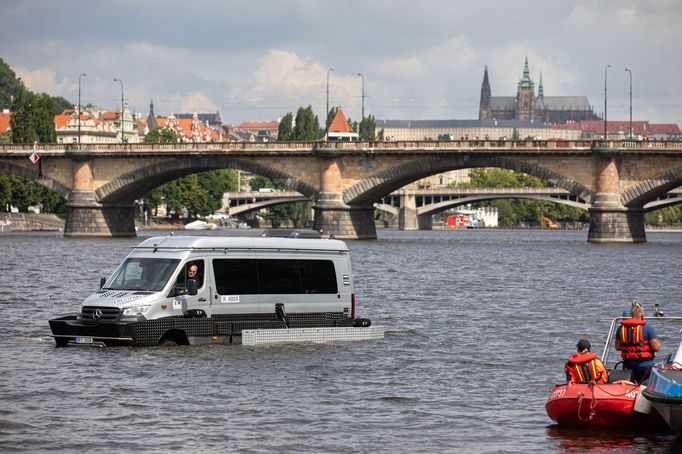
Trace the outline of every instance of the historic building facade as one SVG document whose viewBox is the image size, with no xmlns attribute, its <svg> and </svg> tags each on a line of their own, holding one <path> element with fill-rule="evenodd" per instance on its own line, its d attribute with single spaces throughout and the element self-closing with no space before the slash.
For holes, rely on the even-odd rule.
<svg viewBox="0 0 682 454">
<path fill-rule="evenodd" d="M 485 68 L 481 92 L 479 111 L 479 119 L 518 120 L 537 121 L 554 124 L 559 124 L 571 121 L 596 120 L 600 118 L 594 113 L 593 108 L 589 103 L 586 96 L 545 96 L 541 74 L 536 97 L 535 85 L 530 76 L 528 61 L 526 57 L 522 76 L 517 85 L 517 96 L 492 96 L 487 67 Z"/>
</svg>

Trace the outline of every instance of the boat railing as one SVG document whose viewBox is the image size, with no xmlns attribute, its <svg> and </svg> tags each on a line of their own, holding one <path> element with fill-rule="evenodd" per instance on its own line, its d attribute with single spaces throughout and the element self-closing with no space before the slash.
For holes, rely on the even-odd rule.
<svg viewBox="0 0 682 454">
<path fill-rule="evenodd" d="M 601 358 L 602 363 L 606 366 L 611 349 L 611 343 L 614 337 L 618 325 L 615 324 L 618 322 L 629 318 L 631 317 L 617 317 L 612 320 L 609 331 L 604 348 Z M 646 320 L 650 321 L 662 322 L 669 321 L 682 321 L 682 317 L 672 316 L 654 316 Z"/>
</svg>

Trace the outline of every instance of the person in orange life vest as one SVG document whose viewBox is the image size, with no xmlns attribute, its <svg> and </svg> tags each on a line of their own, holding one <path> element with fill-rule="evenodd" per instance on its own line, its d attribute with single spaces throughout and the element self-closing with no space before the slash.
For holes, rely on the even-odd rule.
<svg viewBox="0 0 682 454">
<path fill-rule="evenodd" d="M 648 377 L 650 370 L 654 363 L 655 353 L 660 350 L 660 342 L 657 340 L 654 328 L 646 323 L 644 319 L 644 312 L 640 303 L 633 301 L 631 311 L 631 318 L 622 321 L 617 333 L 615 345 L 616 350 L 620 351 L 624 368 L 629 369 L 633 371 L 633 378 L 636 383 L 641 383 Z"/>
<path fill-rule="evenodd" d="M 602 362 L 598 359 L 596 354 L 590 352 L 591 345 L 587 339 L 580 339 L 576 347 L 578 352 L 571 356 L 565 366 L 566 377 L 568 382 L 588 383 L 586 382 L 606 383 L 608 379 L 608 375 Z"/>
</svg>

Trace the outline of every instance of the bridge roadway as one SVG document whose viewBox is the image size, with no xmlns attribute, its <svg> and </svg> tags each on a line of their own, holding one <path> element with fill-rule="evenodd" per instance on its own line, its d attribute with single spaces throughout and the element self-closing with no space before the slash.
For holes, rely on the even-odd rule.
<svg viewBox="0 0 682 454">
<path fill-rule="evenodd" d="M 35 151 L 32 145 L 0 145 L 0 171 L 35 180 L 67 199 L 66 236 L 134 236 L 134 201 L 155 187 L 184 175 L 220 168 L 233 168 L 265 176 L 288 187 L 313 200 L 315 228 L 334 234 L 339 238 L 376 238 L 373 217 L 374 203 L 409 183 L 430 175 L 458 169 L 484 167 L 503 168 L 536 176 L 590 204 L 590 226 L 588 242 L 646 242 L 644 227 L 644 206 L 682 184 L 682 142 L 614 141 L 503 141 L 467 140 L 461 141 L 360 142 L 191 143 L 187 144 L 82 144 L 44 144 L 36 149 L 41 158 L 35 165 L 28 158 Z"/>
<path fill-rule="evenodd" d="M 591 204 L 563 189 L 550 187 L 535 188 L 482 188 L 460 189 L 443 188 L 431 189 L 402 189 L 393 192 L 374 204 L 374 208 L 391 213 L 399 219 L 399 230 L 429 230 L 432 226 L 432 215 L 455 207 L 488 200 L 517 198 L 532 199 L 558 203 L 586 210 L 590 210 Z M 255 191 L 225 192 L 223 209 L 232 216 L 237 216 L 280 204 L 311 201 L 300 193 L 290 191 L 259 192 Z M 648 203 L 643 207 L 645 212 L 673 205 L 682 202 L 682 190 L 678 188 L 661 196 L 656 200 Z"/>
</svg>

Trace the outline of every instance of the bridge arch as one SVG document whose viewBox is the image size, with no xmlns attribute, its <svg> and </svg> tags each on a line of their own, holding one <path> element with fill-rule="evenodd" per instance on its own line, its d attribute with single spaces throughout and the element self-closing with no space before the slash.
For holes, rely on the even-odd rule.
<svg viewBox="0 0 682 454">
<path fill-rule="evenodd" d="M 662 195 L 682 185 L 682 167 L 678 167 L 664 172 L 647 179 L 624 190 L 621 194 L 621 201 L 625 207 L 641 207 L 650 202 L 652 202 Z M 659 203 L 650 209 L 662 208 L 662 205 L 671 205 L 675 203 L 668 202 L 667 204 Z"/>
<path fill-rule="evenodd" d="M 587 203 L 582 203 L 578 201 L 574 201 L 546 196 L 518 195 L 482 195 L 480 196 L 465 197 L 458 199 L 453 199 L 431 204 L 421 206 L 417 208 L 417 215 L 428 215 L 438 213 L 457 206 L 484 201 L 502 199 L 531 199 L 562 204 L 586 210 L 591 206 Z"/>
<path fill-rule="evenodd" d="M 70 193 L 70 189 L 53 179 L 45 177 L 44 175 L 41 176 L 38 168 L 31 169 L 8 162 L 0 161 L 0 172 L 3 172 L 24 178 L 28 180 L 34 181 L 43 186 L 53 191 L 65 199 L 68 199 Z"/>
<path fill-rule="evenodd" d="M 371 203 L 409 183 L 436 173 L 466 168 L 489 167 L 502 168 L 528 174 L 549 182 L 585 200 L 591 201 L 593 193 L 589 188 L 569 178 L 539 166 L 501 157 L 464 155 L 453 157 L 433 157 L 414 161 L 396 166 L 374 174 L 345 190 L 343 194 L 343 199 L 346 204 L 353 205 Z"/>
<path fill-rule="evenodd" d="M 273 168 L 245 160 L 226 157 L 194 157 L 180 158 L 146 166 L 122 175 L 101 187 L 95 191 L 97 202 L 104 203 L 131 202 L 157 187 L 165 183 L 190 174 L 219 169 L 230 168 L 245 171 L 266 177 L 275 182 L 283 184 L 309 198 L 313 198 L 318 191 L 315 187 L 297 178 Z"/>
</svg>

